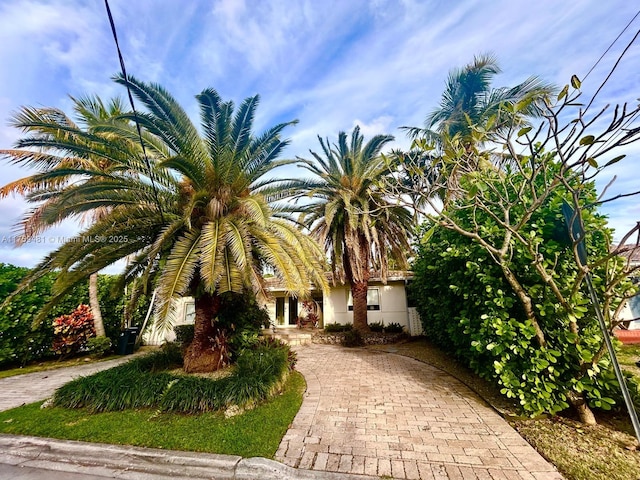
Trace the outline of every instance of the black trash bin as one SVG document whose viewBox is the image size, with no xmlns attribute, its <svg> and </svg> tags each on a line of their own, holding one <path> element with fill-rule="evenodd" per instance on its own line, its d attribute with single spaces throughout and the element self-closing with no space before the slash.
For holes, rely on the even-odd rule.
<svg viewBox="0 0 640 480">
<path fill-rule="evenodd" d="M 126 355 L 133 354 L 137 337 L 139 333 L 140 329 L 139 327 L 129 327 L 124 330 L 120 335 L 118 339 L 117 352 L 120 355 Z"/>
</svg>

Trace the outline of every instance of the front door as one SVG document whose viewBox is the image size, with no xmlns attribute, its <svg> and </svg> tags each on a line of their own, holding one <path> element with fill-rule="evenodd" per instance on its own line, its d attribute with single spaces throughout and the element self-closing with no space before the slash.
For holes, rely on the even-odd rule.
<svg viewBox="0 0 640 480">
<path fill-rule="evenodd" d="M 297 323 L 298 311 L 298 299 L 294 297 L 290 297 L 289 300 L 289 325 L 296 325 Z"/>
</svg>

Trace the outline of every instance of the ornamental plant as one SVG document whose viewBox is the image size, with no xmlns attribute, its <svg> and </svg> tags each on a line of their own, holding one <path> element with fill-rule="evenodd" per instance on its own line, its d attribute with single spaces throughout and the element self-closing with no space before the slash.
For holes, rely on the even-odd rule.
<svg viewBox="0 0 640 480">
<path fill-rule="evenodd" d="M 469 135 L 441 135 L 435 144 L 426 137 L 415 140 L 414 151 L 389 159 L 412 178 L 423 178 L 427 184 L 387 185 L 387 193 L 416 197 L 412 203 L 429 222 L 422 238 L 421 266 L 431 275 L 425 277 L 417 296 L 423 304 L 423 321 L 439 318 L 441 328 L 424 325 L 441 342 L 449 342 L 477 371 L 498 381 L 503 394 L 517 401 L 528 414 L 555 413 L 572 406 L 583 423 L 596 424 L 591 408 L 609 409 L 614 402 L 611 369 L 603 334 L 598 327 L 595 308 L 600 309 L 609 332 L 622 322 L 620 311 L 637 290 L 628 278 L 640 269 L 628 260 L 640 244 L 632 241 L 640 230 L 640 223 L 622 235 L 616 246 L 599 206 L 637 195 L 640 191 L 615 191 L 611 183 L 597 196 L 594 186 L 595 180 L 615 170 L 615 165 L 624 159 L 630 145 L 640 141 L 639 107 L 622 105 L 591 110 L 595 96 L 586 104 L 581 103 L 581 82 L 575 75 L 558 95 L 555 105 L 550 98 L 527 97 L 519 101 L 502 103 L 494 114 L 480 124 L 469 124 Z M 583 238 L 571 238 L 564 223 L 563 202 L 567 202 L 575 213 L 569 223 L 583 226 Z M 539 109 L 542 118 L 535 126 L 521 116 L 532 107 Z M 600 305 L 593 305 L 587 293 L 587 273 L 591 278 Z M 447 320 L 441 316 L 447 307 L 451 314 Z"/>
<path fill-rule="evenodd" d="M 53 322 L 53 327 L 54 337 L 52 349 L 55 354 L 60 355 L 68 355 L 75 354 L 87 348 L 88 340 L 96 335 L 92 314 L 89 306 L 85 304 L 80 304 L 71 314 L 59 316 Z"/>
</svg>

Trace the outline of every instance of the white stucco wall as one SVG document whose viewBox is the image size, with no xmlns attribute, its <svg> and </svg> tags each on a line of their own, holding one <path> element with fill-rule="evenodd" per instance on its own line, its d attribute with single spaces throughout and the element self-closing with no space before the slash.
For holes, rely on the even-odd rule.
<svg viewBox="0 0 640 480">
<path fill-rule="evenodd" d="M 192 297 L 186 297 L 173 300 L 173 310 L 171 324 L 173 326 L 188 324 L 193 324 L 193 314 L 192 316 L 194 301 Z M 153 316 L 153 323 L 150 327 L 146 328 L 143 334 L 143 340 L 146 345 L 160 345 L 166 342 L 174 341 L 176 337 L 173 328 L 161 329 L 158 324 L 157 317 Z"/>
<path fill-rule="evenodd" d="M 373 323 L 380 322 L 384 324 L 397 323 L 405 327 L 405 331 L 409 332 L 409 328 L 406 293 L 404 282 L 390 282 L 386 285 L 380 284 L 371 284 L 369 288 L 378 288 L 379 296 L 380 310 L 368 310 L 368 323 Z M 342 286 L 340 287 L 332 287 L 330 293 L 324 300 L 324 324 L 333 323 L 345 324 L 353 322 L 353 312 L 348 309 L 350 287 Z"/>
</svg>

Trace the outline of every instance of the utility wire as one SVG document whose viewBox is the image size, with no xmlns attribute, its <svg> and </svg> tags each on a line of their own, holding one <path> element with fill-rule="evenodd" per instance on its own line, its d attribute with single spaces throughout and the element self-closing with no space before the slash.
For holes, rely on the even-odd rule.
<svg viewBox="0 0 640 480">
<path fill-rule="evenodd" d="M 606 55 L 609 51 L 620 38 L 629 27 L 640 14 L 640 9 L 635 15 L 628 23 L 620 33 L 613 41 L 605 51 L 595 63 L 587 73 L 582 80 L 583 81 L 588 77 L 600 62 Z"/>
<path fill-rule="evenodd" d="M 584 111 L 586 112 L 590 107 L 593 103 L 596 97 L 611 77 L 621 61 L 624 56 L 630 48 L 633 45 L 640 34 L 640 30 L 638 30 L 632 39 L 625 48 L 616 61 L 613 67 L 605 79 L 595 93 L 587 106 Z"/>
<path fill-rule="evenodd" d="M 148 171 L 155 200 L 163 223 L 164 223 L 164 218 L 162 209 L 154 179 L 154 177 L 144 143 L 137 112 L 135 108 L 133 96 L 132 95 L 124 61 L 119 45 L 114 20 L 109 5 L 108 0 L 105 0 L 105 5 L 118 55 L 122 73 L 127 91 L 128 97 L 133 113 L 139 140 L 141 145 L 145 164 Z"/>
</svg>

